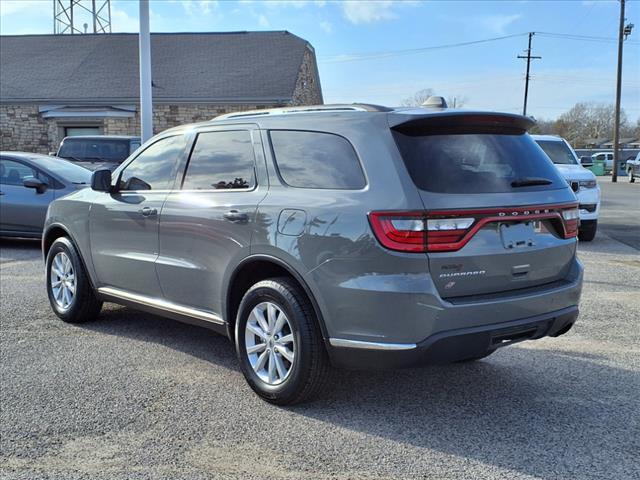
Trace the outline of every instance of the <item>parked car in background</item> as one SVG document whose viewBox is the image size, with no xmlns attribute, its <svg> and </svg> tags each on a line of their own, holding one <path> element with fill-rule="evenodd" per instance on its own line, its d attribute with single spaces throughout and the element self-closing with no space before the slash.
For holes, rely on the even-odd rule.
<svg viewBox="0 0 640 480">
<path fill-rule="evenodd" d="M 91 177 L 91 171 L 61 159 L 45 155 L 31 153 L 2 151 L 0 155 L 0 236 L 40 238 L 42 232 L 47 209 L 52 201 L 81 188 L 89 186 Z"/>
<path fill-rule="evenodd" d="M 532 135 L 537 144 L 541 147 L 575 192 L 579 202 L 580 223 L 579 232 L 579 239 L 583 241 L 591 241 L 596 236 L 601 192 L 596 177 L 593 172 L 585 168 L 578 158 L 575 152 L 566 140 L 560 137 L 551 135 Z"/>
<path fill-rule="evenodd" d="M 233 339 L 241 369 L 253 391 L 272 403 L 289 404 L 308 399 L 323 389 L 330 365 L 367 368 L 389 368 L 427 363 L 478 360 L 509 344 L 567 333 L 577 319 L 583 272 L 575 252 L 579 218 L 577 198 L 546 155 L 525 132 L 535 123 L 525 116 L 431 108 L 395 109 L 368 105 L 298 107 L 229 114 L 209 122 L 170 129 L 156 136 L 115 171 L 94 171 L 91 187 L 52 203 L 42 244 L 46 257 L 46 287 L 52 309 L 65 322 L 84 322 L 96 317 L 107 300 L 217 330 Z"/>
<path fill-rule="evenodd" d="M 597 152 L 591 155 L 593 161 L 599 161 L 604 162 L 604 167 L 605 173 L 610 173 L 613 169 L 613 153 L 609 152 Z"/>
<path fill-rule="evenodd" d="M 56 154 L 56 156 L 76 163 L 90 170 L 95 170 L 101 168 L 106 168 L 113 170 L 136 150 L 140 147 L 141 143 L 140 137 L 130 136 L 112 136 L 101 135 L 97 136 L 77 136 L 65 137 L 62 141 Z"/>
<path fill-rule="evenodd" d="M 627 160 L 625 167 L 629 180 L 629 182 L 634 183 L 636 178 L 640 178 L 640 151 L 633 159 Z"/>
</svg>

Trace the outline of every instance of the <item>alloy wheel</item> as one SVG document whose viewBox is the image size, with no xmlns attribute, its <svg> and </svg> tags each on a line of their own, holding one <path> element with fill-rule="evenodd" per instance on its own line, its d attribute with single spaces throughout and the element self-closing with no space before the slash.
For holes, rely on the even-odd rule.
<svg viewBox="0 0 640 480">
<path fill-rule="evenodd" d="M 75 274 L 71 260 L 65 252 L 58 252 L 52 260 L 50 271 L 50 286 L 55 303 L 60 309 L 65 310 L 69 309 L 73 301 L 76 291 L 76 279 Z"/>
<path fill-rule="evenodd" d="M 254 307 L 249 315 L 245 329 L 245 343 L 247 357 L 254 371 L 261 380 L 269 385 L 278 385 L 284 382 L 289 376 L 294 366 L 296 355 L 296 342 L 291 325 L 284 311 L 273 302 L 262 302 Z"/>
</svg>

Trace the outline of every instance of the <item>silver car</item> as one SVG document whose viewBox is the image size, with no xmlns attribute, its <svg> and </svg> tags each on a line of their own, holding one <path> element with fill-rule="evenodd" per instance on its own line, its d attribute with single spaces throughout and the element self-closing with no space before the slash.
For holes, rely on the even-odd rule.
<svg viewBox="0 0 640 480">
<path fill-rule="evenodd" d="M 423 108 L 401 110 L 367 105 L 348 105 L 295 108 L 231 114 L 203 123 L 166 130 L 149 141 L 115 171 L 94 171 L 91 189 L 82 190 L 51 204 L 42 245 L 47 267 L 46 285 L 52 309 L 65 322 L 83 322 L 95 318 L 106 300 L 217 330 L 234 341 L 241 370 L 255 393 L 275 404 L 292 404 L 312 397 L 321 390 L 332 365 L 354 368 L 383 368 L 479 359 L 515 342 L 565 334 L 576 321 L 584 271 L 575 254 L 579 217 L 576 197 L 556 168 L 526 132 L 533 120 L 517 115 Z"/>
<path fill-rule="evenodd" d="M 39 238 L 42 234 L 47 208 L 52 201 L 89 185 L 91 178 L 91 171 L 58 158 L 33 153 L 19 152 L 0 152 L 0 236 L 13 237 Z"/>
</svg>

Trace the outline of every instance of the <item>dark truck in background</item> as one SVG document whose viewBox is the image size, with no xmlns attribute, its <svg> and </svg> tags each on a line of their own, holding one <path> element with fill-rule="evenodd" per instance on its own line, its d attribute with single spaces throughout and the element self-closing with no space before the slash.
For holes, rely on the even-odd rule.
<svg viewBox="0 0 640 480">
<path fill-rule="evenodd" d="M 94 136 L 77 136 L 65 137 L 62 141 L 56 154 L 57 157 L 63 158 L 93 171 L 102 168 L 107 168 L 113 171 L 118 166 L 132 153 L 140 147 L 141 143 L 140 137 L 132 136 L 115 136 L 98 135 Z"/>
</svg>

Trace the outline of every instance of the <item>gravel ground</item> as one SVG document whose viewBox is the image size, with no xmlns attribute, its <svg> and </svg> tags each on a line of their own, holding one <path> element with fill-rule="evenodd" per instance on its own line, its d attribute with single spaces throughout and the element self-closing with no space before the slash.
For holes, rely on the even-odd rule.
<svg viewBox="0 0 640 480">
<path fill-rule="evenodd" d="M 395 478 L 551 479 L 640 478 L 640 313 L 640 252 L 601 233 L 593 243 L 580 245 L 580 257 L 587 267 L 581 317 L 574 329 L 563 337 L 530 342 L 497 351 L 492 357 L 476 363 L 389 372 L 336 372 L 332 385 L 317 402 L 291 408 L 276 408 L 256 398 L 239 372 L 229 341 L 208 331 L 108 304 L 98 321 L 77 327 L 60 322 L 50 310 L 43 286 L 43 270 L 37 243 L 0 242 L 0 348 L 0 479 L 366 479 Z"/>
</svg>

